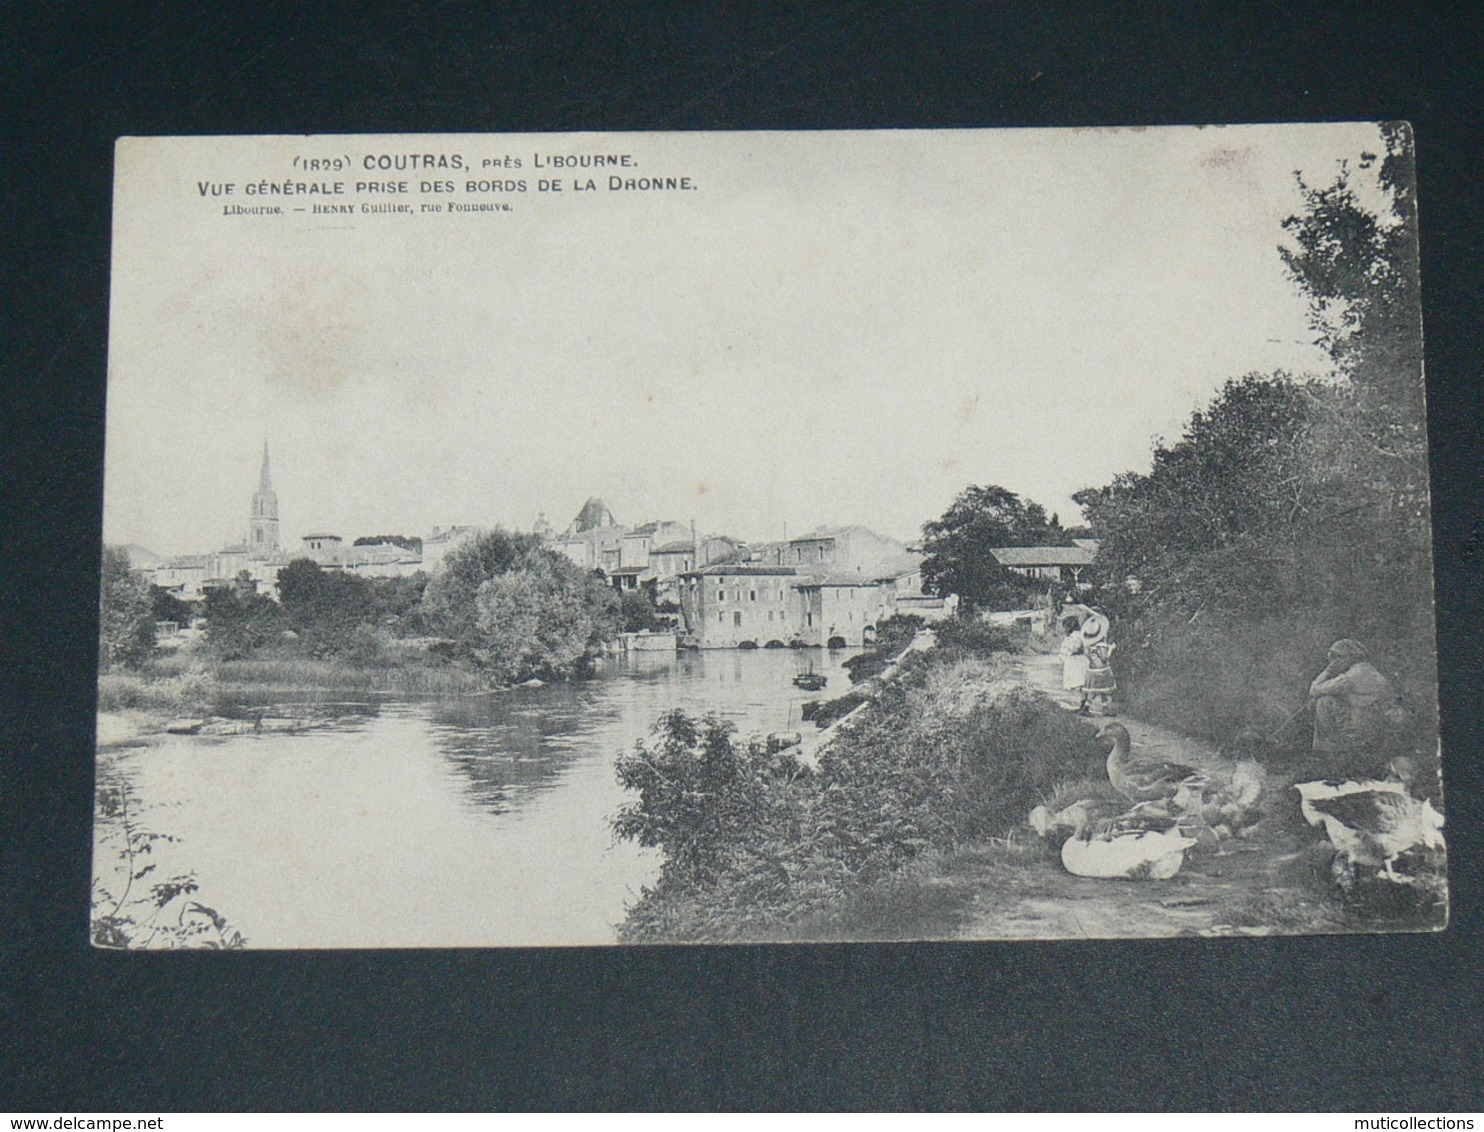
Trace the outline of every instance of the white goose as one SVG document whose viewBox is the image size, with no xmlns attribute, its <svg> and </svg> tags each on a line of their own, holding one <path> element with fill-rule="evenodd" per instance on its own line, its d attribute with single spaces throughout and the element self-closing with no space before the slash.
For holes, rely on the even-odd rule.
<svg viewBox="0 0 1484 1132">
<path fill-rule="evenodd" d="M 1412 849 L 1441 850 L 1444 846 L 1442 831 L 1444 819 L 1428 800 L 1412 797 L 1403 781 L 1390 780 L 1320 781 L 1297 784 L 1303 816 L 1312 825 L 1322 827 L 1340 855 L 1354 865 L 1378 869 L 1389 879 L 1400 883 L 1409 882 L 1392 868 L 1398 857 Z"/>
<path fill-rule="evenodd" d="M 1198 842 L 1181 831 L 1177 820 L 1153 805 L 1138 806 L 1121 816 L 1079 828 L 1062 844 L 1061 859 L 1068 872 L 1081 877 L 1134 879 L 1169 879 L 1179 872 L 1188 850 Z"/>
</svg>

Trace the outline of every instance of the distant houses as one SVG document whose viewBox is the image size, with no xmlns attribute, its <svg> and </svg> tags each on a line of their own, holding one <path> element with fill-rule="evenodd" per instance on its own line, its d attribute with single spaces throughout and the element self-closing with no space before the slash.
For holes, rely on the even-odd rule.
<svg viewBox="0 0 1484 1132">
<path fill-rule="evenodd" d="M 899 613 L 912 613 L 931 621 L 947 615 L 952 604 L 922 592 L 921 556 L 901 543 L 857 525 L 821 528 L 800 537 L 739 552 L 731 559 L 680 575 L 681 606 L 688 638 L 698 647 L 797 646 L 855 647 L 874 642 L 879 623 Z"/>
<path fill-rule="evenodd" d="M 930 622 L 951 614 L 957 600 L 923 593 L 922 553 L 860 525 L 824 526 L 790 539 L 751 545 L 724 534 L 701 534 L 693 523 L 655 519 L 633 527 L 621 525 L 603 499 L 592 497 L 564 530 L 555 532 L 542 514 L 534 528 L 544 545 L 586 570 L 600 572 L 620 593 L 646 589 L 659 601 L 675 603 L 682 640 L 699 648 L 860 646 L 872 643 L 883 620 L 910 613 Z M 371 577 L 401 577 L 438 570 L 451 552 L 480 532 L 473 526 L 438 527 L 422 538 L 371 536 L 350 542 L 331 531 L 311 531 L 291 553 L 282 547 L 279 513 L 265 445 L 257 490 L 252 496 L 246 540 L 212 553 L 162 558 L 139 546 L 127 546 L 132 565 L 159 586 L 186 599 L 200 598 L 209 587 L 237 584 L 244 576 L 263 591 L 274 594 L 279 570 L 294 558 L 308 558 L 324 569 Z M 1077 540 L 1073 547 L 999 547 L 990 552 L 1003 567 L 1034 579 L 1079 585 L 1098 548 L 1094 540 Z"/>
<path fill-rule="evenodd" d="M 282 544 L 278 499 L 272 483 L 268 449 L 265 443 L 258 486 L 251 499 L 246 540 L 210 553 L 162 557 L 136 545 L 127 548 L 132 566 L 158 586 L 186 600 L 200 599 L 209 588 L 235 585 L 243 575 L 258 589 L 275 596 L 278 572 L 293 559 L 309 559 L 324 569 L 371 577 L 403 577 L 436 569 L 451 550 L 478 532 L 471 526 L 436 529 L 421 540 L 371 536 L 350 543 L 334 532 L 314 531 L 303 536 L 297 549 L 288 551 Z"/>
<path fill-rule="evenodd" d="M 551 538 L 549 545 L 584 568 L 601 571 L 621 593 L 651 586 L 657 600 L 672 600 L 679 606 L 682 638 L 700 648 L 815 646 L 859 646 L 873 641 L 880 622 L 896 614 L 909 612 L 930 620 L 943 616 L 952 606 L 922 591 L 921 555 L 860 525 L 822 527 L 795 538 L 751 546 L 726 535 L 702 535 L 694 528 L 673 520 L 650 521 L 633 528 L 622 526 L 602 499 L 589 499 L 565 531 Z"/>
</svg>

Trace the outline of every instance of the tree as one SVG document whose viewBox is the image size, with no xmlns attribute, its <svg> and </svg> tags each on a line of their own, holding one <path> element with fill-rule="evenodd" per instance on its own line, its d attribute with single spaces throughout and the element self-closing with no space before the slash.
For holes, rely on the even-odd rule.
<svg viewBox="0 0 1484 1132">
<path fill-rule="evenodd" d="M 1293 243 L 1278 250 L 1291 277 L 1309 302 L 1312 325 L 1336 364 L 1333 379 L 1299 382 L 1280 374 L 1230 381 L 1210 406 L 1193 414 L 1180 441 L 1157 446 L 1149 474 L 1127 473 L 1077 496 L 1102 541 L 1097 562 L 1105 603 L 1118 619 L 1120 679 L 1137 709 L 1179 726 L 1215 735 L 1252 723 L 1271 728 L 1290 718 L 1329 643 L 1342 636 L 1364 639 L 1380 664 L 1423 702 L 1434 699 L 1435 680 L 1414 215 L 1405 131 L 1386 128 L 1387 156 L 1377 174 L 1389 196 L 1390 215 L 1375 215 L 1360 202 L 1347 165 L 1326 188 L 1312 188 L 1301 179 L 1305 210 L 1283 224 Z M 1435 749 L 1432 735 L 1417 735 L 1418 750 Z M 1359 169 L 1374 168 L 1375 156 L 1366 154 Z"/>
<path fill-rule="evenodd" d="M 623 593 L 620 600 L 620 611 L 621 627 L 624 632 L 656 631 L 664 627 L 654 596 L 653 589 L 646 585 Z"/>
<path fill-rule="evenodd" d="M 1362 172 L 1375 168 L 1377 185 L 1387 196 L 1389 215 L 1376 215 L 1361 202 L 1353 186 L 1350 168 L 1345 162 L 1330 185 L 1315 189 L 1296 173 L 1306 209 L 1283 223 L 1294 245 L 1278 249 L 1289 274 L 1309 300 L 1311 324 L 1340 371 L 1352 382 L 1365 408 L 1383 412 L 1397 431 L 1392 436 L 1378 435 L 1372 439 L 1393 456 L 1421 462 L 1424 446 L 1418 244 L 1411 133 L 1407 123 L 1382 123 L 1384 156 L 1362 153 L 1358 167 Z"/>
<path fill-rule="evenodd" d="M 219 659 L 228 660 L 248 657 L 258 650 L 277 642 L 288 624 L 285 612 L 278 602 L 265 595 L 256 593 L 241 585 L 209 587 L 205 596 L 205 616 L 207 620 L 207 643 L 209 651 Z"/>
<path fill-rule="evenodd" d="M 293 628 L 299 635 L 307 651 L 316 656 L 336 655 L 350 651 L 365 652 L 365 634 L 358 631 L 374 622 L 373 587 L 370 580 L 340 571 L 325 571 L 311 559 L 295 559 L 280 570 L 277 583 L 280 600 Z"/>
<path fill-rule="evenodd" d="M 1201 610 L 1235 612 L 1253 602 L 1269 603 L 1303 578 L 1294 568 L 1306 527 L 1316 514 L 1320 491 L 1305 446 L 1316 388 L 1278 376 L 1250 375 L 1228 383 L 1210 406 L 1193 414 L 1180 441 L 1156 445 L 1149 474 L 1122 473 L 1106 487 L 1081 491 L 1074 496 L 1099 533 L 1098 575 L 1105 583 L 1105 599 L 1117 612 L 1124 579 L 1138 578 L 1141 604 L 1167 603 L 1172 611 L 1189 617 Z"/>
<path fill-rule="evenodd" d="M 409 576 L 368 579 L 371 587 L 370 597 L 372 610 L 378 623 L 389 625 L 399 635 L 412 635 L 423 631 L 420 606 L 428 581 L 428 575 L 420 571 Z"/>
<path fill-rule="evenodd" d="M 971 486 L 962 491 L 942 517 L 924 524 L 924 588 L 939 595 L 956 593 L 968 608 L 993 607 L 1007 602 L 1018 603 L 1027 592 L 1036 588 L 1029 580 L 1003 567 L 990 553 L 993 548 L 1016 546 L 1071 545 L 1070 540 L 1040 505 L 1024 499 L 1000 486 Z"/>
<path fill-rule="evenodd" d="M 593 579 L 562 556 L 539 550 L 526 556 L 518 566 L 483 582 L 476 596 L 472 633 L 465 635 L 472 658 L 498 680 L 510 681 L 529 676 L 564 678 L 579 673 L 595 654 L 598 646 L 618 630 L 618 598 L 612 589 Z"/>
<path fill-rule="evenodd" d="M 535 535 L 507 531 L 498 528 L 463 542 L 446 556 L 439 570 L 430 578 L 421 600 L 422 617 L 431 631 L 449 637 L 460 637 L 468 626 L 479 588 L 491 578 L 511 570 L 529 553 L 540 548 L 540 540 Z"/>
<path fill-rule="evenodd" d="M 619 597 L 600 575 L 589 574 L 560 554 L 542 548 L 536 536 L 499 530 L 483 534 L 450 553 L 439 573 L 429 580 L 423 596 L 421 616 L 431 629 L 456 641 L 454 652 L 503 682 L 533 676 L 561 678 L 580 673 L 598 652 L 599 645 L 619 630 Z"/>
<path fill-rule="evenodd" d="M 1334 360 L 1344 394 L 1321 405 L 1323 431 L 1315 456 L 1325 475 L 1345 494 L 1344 516 L 1332 535 L 1344 536 L 1388 576 L 1385 591 L 1397 616 L 1406 619 L 1405 609 L 1427 612 L 1411 619 L 1410 634 L 1428 637 L 1424 651 L 1431 655 L 1430 526 L 1414 174 L 1410 128 L 1404 123 L 1382 124 L 1384 155 L 1362 154 L 1357 168 L 1374 173 L 1389 207 L 1379 215 L 1368 210 L 1355 190 L 1347 164 L 1325 188 L 1313 188 L 1299 178 L 1306 209 L 1284 223 L 1293 245 L 1279 249 L 1289 274 L 1308 298 L 1313 326 Z"/>
<path fill-rule="evenodd" d="M 105 547 L 102 556 L 99 610 L 99 665 L 104 671 L 118 665 L 138 664 L 148 656 L 153 646 L 153 620 L 149 586 L 131 567 L 127 550 Z"/>
<path fill-rule="evenodd" d="M 182 627 L 187 627 L 197 612 L 190 604 L 182 600 L 169 590 L 156 585 L 150 585 L 149 590 L 152 617 L 155 622 L 164 621 L 173 622 Z"/>
</svg>

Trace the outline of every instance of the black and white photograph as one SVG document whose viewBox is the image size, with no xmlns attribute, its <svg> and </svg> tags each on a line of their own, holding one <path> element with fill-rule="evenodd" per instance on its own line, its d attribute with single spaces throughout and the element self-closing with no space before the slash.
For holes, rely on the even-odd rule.
<svg viewBox="0 0 1484 1132">
<path fill-rule="evenodd" d="M 123 137 L 115 149 L 90 941 L 100 949 L 306 949 L 1088 939 L 1438 932 L 1449 920 L 1419 273 L 1419 194 L 1405 121 L 1153 128 Z"/>
</svg>

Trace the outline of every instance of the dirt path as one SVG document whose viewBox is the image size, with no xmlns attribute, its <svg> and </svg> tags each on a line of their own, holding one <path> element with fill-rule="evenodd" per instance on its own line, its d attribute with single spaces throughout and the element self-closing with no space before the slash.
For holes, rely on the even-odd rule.
<svg viewBox="0 0 1484 1132">
<path fill-rule="evenodd" d="M 959 939 L 1148 937 L 1152 936 L 1296 933 L 1346 930 L 1343 914 L 1333 899 L 1326 876 L 1329 852 L 1319 839 L 1303 827 L 1287 781 L 1270 779 L 1263 801 L 1265 815 L 1246 838 L 1231 838 L 1215 848 L 1202 845 L 1188 852 L 1180 873 L 1166 881 L 1137 881 L 1078 878 L 1066 872 L 1057 854 L 1029 832 L 1008 846 L 987 846 L 960 854 L 946 867 L 939 883 L 968 887 Z M 1120 717 L 1140 755 L 1199 766 L 1218 777 L 1229 777 L 1233 765 L 1213 745 L 1140 720 Z M 1057 656 L 1025 655 L 1022 666 L 1026 681 L 1074 711 L 1077 697 L 1062 691 Z"/>
</svg>

